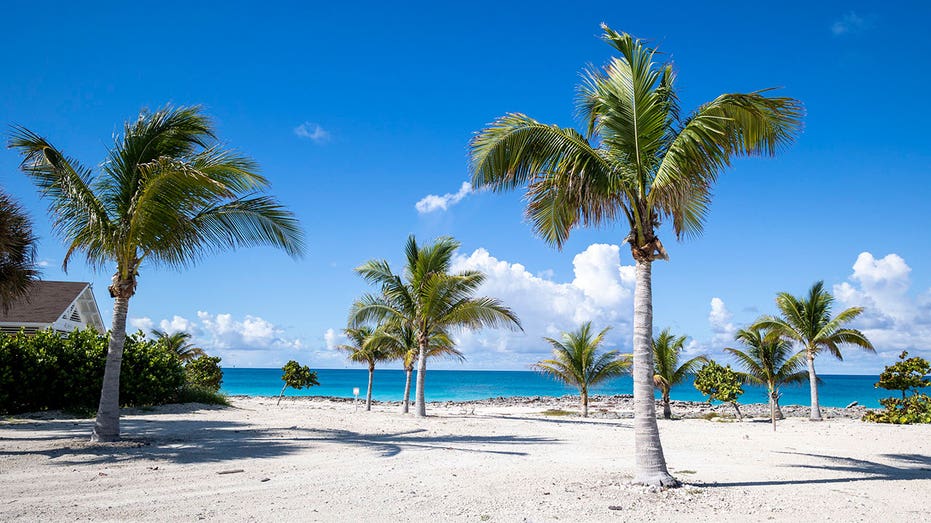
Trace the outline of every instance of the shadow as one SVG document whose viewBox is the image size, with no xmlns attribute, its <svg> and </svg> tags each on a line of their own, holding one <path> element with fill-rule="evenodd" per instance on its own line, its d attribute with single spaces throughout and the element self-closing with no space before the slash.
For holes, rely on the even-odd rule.
<svg viewBox="0 0 931 523">
<path fill-rule="evenodd" d="M 892 465 L 868 460 L 837 456 L 792 452 L 776 452 L 782 454 L 808 457 L 824 461 L 820 463 L 801 463 L 787 466 L 797 468 L 816 469 L 844 473 L 848 476 L 832 478 L 785 480 L 734 482 L 692 482 L 693 485 L 703 487 L 740 487 L 844 483 L 861 481 L 894 480 L 914 480 L 931 479 L 931 456 L 912 454 L 885 454 L 881 456 L 891 461 Z"/>
<path fill-rule="evenodd" d="M 312 441 L 322 443 L 334 443 L 365 448 L 375 451 L 382 457 L 393 457 L 405 450 L 438 450 L 520 456 L 527 456 L 527 452 L 512 450 L 503 450 L 486 447 L 491 446 L 508 448 L 533 444 L 552 444 L 560 442 L 555 438 L 532 437 L 522 437 L 511 435 L 480 436 L 476 435 L 428 435 L 426 429 L 416 429 L 408 431 L 391 433 L 365 434 L 347 430 L 331 429 L 291 429 L 311 434 L 305 438 L 294 438 L 298 441 Z"/>
<path fill-rule="evenodd" d="M 475 414 L 467 417 L 474 419 L 484 419 L 482 418 L 495 419 L 529 421 L 556 424 L 581 425 L 587 425 L 610 426 L 628 429 L 632 429 L 633 425 L 615 421 L 607 421 L 603 418 L 584 418 L 564 419 L 549 417 L 536 417 L 505 415 L 483 414 Z"/>
</svg>

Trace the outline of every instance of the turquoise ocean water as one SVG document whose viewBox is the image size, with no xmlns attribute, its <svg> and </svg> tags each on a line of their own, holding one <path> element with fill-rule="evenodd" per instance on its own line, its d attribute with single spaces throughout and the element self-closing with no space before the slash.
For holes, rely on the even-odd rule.
<svg viewBox="0 0 931 523">
<path fill-rule="evenodd" d="M 532 371 L 490 371 L 428 370 L 426 377 L 426 401 L 458 401 L 483 399 L 502 396 L 561 396 L 578 392 Z M 878 399 L 889 395 L 889 391 L 873 388 L 878 376 L 850 375 L 823 375 L 819 391 L 821 406 L 844 407 L 855 401 L 867 407 L 879 407 Z M 254 396 L 277 396 L 283 385 L 280 369 L 252 368 L 225 368 L 222 389 L 226 394 Z M 289 396 L 311 395 L 352 398 L 354 386 L 360 388 L 360 396 L 364 398 L 367 381 L 367 369 L 318 369 L 319 386 L 299 391 L 288 389 L 285 394 Z M 402 397 L 405 377 L 403 370 L 375 369 L 373 399 L 397 402 Z M 783 405 L 807 405 L 811 402 L 807 384 L 799 386 L 786 386 L 781 389 Z M 595 388 L 592 394 L 632 394 L 632 381 L 630 376 L 625 376 Z M 673 400 L 705 401 L 689 380 L 670 391 Z M 740 403 L 765 403 L 767 399 L 765 388 L 746 385 Z"/>
</svg>

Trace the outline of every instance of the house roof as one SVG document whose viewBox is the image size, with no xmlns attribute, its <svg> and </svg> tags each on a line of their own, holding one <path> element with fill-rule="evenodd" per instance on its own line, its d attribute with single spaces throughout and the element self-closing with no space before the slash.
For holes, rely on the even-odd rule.
<svg viewBox="0 0 931 523">
<path fill-rule="evenodd" d="M 0 322 L 54 323 L 90 284 L 86 282 L 42 281 L 36 281 L 31 287 L 26 297 L 14 301 L 6 314 L 0 309 Z"/>
</svg>

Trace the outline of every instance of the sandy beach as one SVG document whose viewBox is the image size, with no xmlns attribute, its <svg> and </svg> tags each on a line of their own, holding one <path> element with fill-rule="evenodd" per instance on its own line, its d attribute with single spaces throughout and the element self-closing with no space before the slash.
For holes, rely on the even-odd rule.
<svg viewBox="0 0 931 523">
<path fill-rule="evenodd" d="M 423 420 L 399 414 L 395 405 L 379 404 L 369 413 L 348 402 L 289 398 L 276 408 L 274 398 L 234 398 L 231 409 L 178 404 L 145 411 L 126 411 L 123 420 L 124 443 L 94 446 L 86 441 L 93 421 L 51 415 L 9 418 L 0 423 L 0 521 L 133 520 L 380 521 L 633 521 L 662 519 L 717 520 L 926 521 L 927 494 L 931 489 L 931 426 L 888 426 L 839 417 L 817 424 L 795 416 L 781 422 L 776 433 L 763 418 L 742 421 L 693 419 L 658 421 L 670 469 L 686 486 L 665 491 L 630 485 L 633 462 L 633 431 L 624 411 L 607 420 L 543 415 L 540 404 L 429 405 L 432 416 Z"/>
</svg>

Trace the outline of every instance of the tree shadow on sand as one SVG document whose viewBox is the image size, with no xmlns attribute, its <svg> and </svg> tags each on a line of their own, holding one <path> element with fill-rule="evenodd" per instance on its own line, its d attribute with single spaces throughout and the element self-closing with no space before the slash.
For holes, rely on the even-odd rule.
<svg viewBox="0 0 931 523">
<path fill-rule="evenodd" d="M 559 443 L 558 439 L 539 437 L 524 437 L 512 435 L 429 435 L 426 429 L 417 429 L 400 432 L 365 434 L 348 430 L 330 429 L 295 429 L 310 435 L 296 440 L 335 443 L 373 450 L 384 458 L 398 455 L 404 450 L 451 451 L 519 456 L 526 456 L 527 452 L 509 449 L 526 445 L 552 444 Z"/>
<path fill-rule="evenodd" d="M 478 414 L 468 417 L 475 418 L 483 418 L 527 421 L 540 422 L 554 424 L 573 425 L 578 426 L 582 425 L 599 426 L 607 426 L 628 429 L 633 429 L 632 424 L 613 420 L 607 421 L 603 418 L 590 418 L 572 417 L 568 418 L 548 417 L 541 417 L 495 414 Z"/>
<path fill-rule="evenodd" d="M 893 462 L 893 464 L 888 464 L 856 458 L 816 454 L 789 452 L 777 452 L 783 454 L 802 456 L 823 461 L 819 463 L 799 463 L 786 466 L 797 468 L 802 468 L 838 472 L 851 475 L 831 478 L 733 482 L 694 482 L 693 485 L 704 487 L 741 487 L 764 486 L 821 484 L 844 483 L 863 481 L 914 480 L 931 479 L 931 456 L 915 454 L 884 454 L 880 456 Z"/>
</svg>

